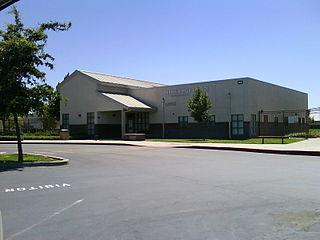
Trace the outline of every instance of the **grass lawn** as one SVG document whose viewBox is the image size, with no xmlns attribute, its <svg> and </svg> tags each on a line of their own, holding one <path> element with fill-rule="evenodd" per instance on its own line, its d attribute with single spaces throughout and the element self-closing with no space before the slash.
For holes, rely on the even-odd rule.
<svg viewBox="0 0 320 240">
<path fill-rule="evenodd" d="M 153 141 L 172 142 L 177 142 L 196 143 L 234 143 L 253 144 L 260 144 L 262 143 L 262 139 L 256 138 L 250 138 L 252 139 L 240 140 L 230 140 L 210 139 L 146 139 L 146 141 Z M 279 139 L 266 139 L 264 140 L 265 144 L 281 144 L 283 140 Z M 293 143 L 305 140 L 303 139 L 284 139 L 284 143 L 286 144 Z"/>
<path fill-rule="evenodd" d="M 45 162 L 58 161 L 55 159 L 50 157 L 38 155 L 27 154 L 23 154 L 24 158 L 24 162 Z M 0 163 L 7 162 L 18 162 L 18 154 L 0 154 Z"/>
</svg>

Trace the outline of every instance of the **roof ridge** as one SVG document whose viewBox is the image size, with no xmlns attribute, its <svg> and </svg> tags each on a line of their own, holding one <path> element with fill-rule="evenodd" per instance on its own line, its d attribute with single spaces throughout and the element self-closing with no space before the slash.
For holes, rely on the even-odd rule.
<svg viewBox="0 0 320 240">
<path fill-rule="evenodd" d="M 116 76 L 111 74 L 107 74 L 103 73 L 93 72 L 85 70 L 79 70 L 80 72 L 84 72 L 96 74 L 107 76 L 115 77 L 116 78 L 120 78 L 132 80 L 146 83 L 157 84 L 165 86 L 165 84 L 163 84 L 155 82 L 148 81 L 136 79 L 127 77 Z"/>
</svg>

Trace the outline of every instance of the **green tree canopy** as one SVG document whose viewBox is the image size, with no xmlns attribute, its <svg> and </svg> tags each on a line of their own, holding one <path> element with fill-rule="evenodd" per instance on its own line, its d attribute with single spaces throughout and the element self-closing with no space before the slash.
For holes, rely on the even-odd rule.
<svg viewBox="0 0 320 240">
<path fill-rule="evenodd" d="M 189 99 L 188 104 L 188 110 L 193 118 L 199 123 L 206 122 L 207 122 L 211 120 L 211 116 L 209 112 L 212 106 L 211 102 L 208 95 L 206 91 L 202 90 L 201 88 L 197 88 L 194 93 L 192 97 Z"/>
<path fill-rule="evenodd" d="M 48 86 L 47 91 L 48 91 L 47 95 L 49 96 L 47 100 L 48 101 L 43 102 L 42 106 L 39 108 L 37 112 L 36 112 L 39 117 L 41 117 L 41 122 L 42 120 L 44 130 L 54 130 L 56 127 L 60 118 L 60 101 L 63 99 L 59 92 L 50 86 Z"/>
<path fill-rule="evenodd" d="M 54 66 L 53 63 L 54 59 L 51 55 L 45 52 L 45 47 L 48 39 L 47 30 L 58 31 L 63 31 L 67 30 L 71 27 L 71 23 L 61 23 L 57 22 L 41 23 L 36 27 L 32 28 L 25 28 L 18 11 L 14 6 L 9 13 L 14 15 L 14 22 L 7 25 L 5 30 L 0 30 L 0 97 L 6 101 L 1 101 L 1 115 L 7 115 L 12 114 L 15 120 L 16 129 L 18 144 L 19 160 L 22 161 L 22 149 L 20 135 L 20 129 L 18 123 L 18 115 L 26 115 L 31 111 L 37 111 L 49 100 L 53 93 L 50 88 L 50 86 L 45 83 L 46 79 L 46 75 L 43 71 L 45 66 L 52 70 Z"/>
</svg>

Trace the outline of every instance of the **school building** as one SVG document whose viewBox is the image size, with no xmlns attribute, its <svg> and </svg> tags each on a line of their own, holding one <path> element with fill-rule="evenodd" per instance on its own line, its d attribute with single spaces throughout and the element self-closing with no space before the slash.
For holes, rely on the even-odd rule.
<svg viewBox="0 0 320 240">
<path fill-rule="evenodd" d="M 86 135 L 97 138 L 121 138 L 126 133 L 146 133 L 147 138 L 161 138 L 164 133 L 164 138 L 215 138 L 228 139 L 247 138 L 262 135 L 282 135 L 292 132 L 300 132 L 305 130 L 307 121 L 308 97 L 306 93 L 254 79 L 250 77 L 175 85 L 168 85 L 92 72 L 77 70 L 62 81 L 57 87 L 66 100 L 62 101 L 60 106 L 61 116 L 61 128 L 68 128 L 71 135 Z M 194 121 L 187 109 L 188 101 L 197 87 L 207 92 L 212 104 L 210 112 L 213 116 L 210 122 L 200 124 Z"/>
</svg>

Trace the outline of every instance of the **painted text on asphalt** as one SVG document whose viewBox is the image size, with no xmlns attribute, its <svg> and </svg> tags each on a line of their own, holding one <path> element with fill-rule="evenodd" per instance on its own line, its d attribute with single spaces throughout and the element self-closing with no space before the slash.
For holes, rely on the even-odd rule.
<svg viewBox="0 0 320 240">
<path fill-rule="evenodd" d="M 26 187 L 8 188 L 7 187 L 4 191 L 5 193 L 14 192 L 32 191 L 39 190 L 43 190 L 55 188 L 71 187 L 71 185 L 66 183 L 62 183 L 64 184 L 52 184 L 42 185 Z"/>
</svg>

